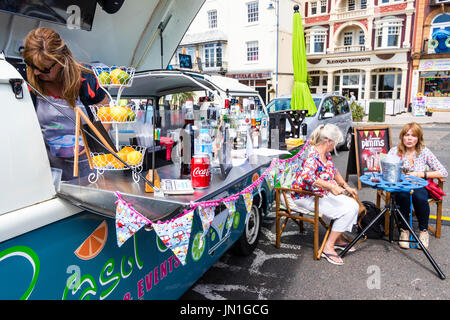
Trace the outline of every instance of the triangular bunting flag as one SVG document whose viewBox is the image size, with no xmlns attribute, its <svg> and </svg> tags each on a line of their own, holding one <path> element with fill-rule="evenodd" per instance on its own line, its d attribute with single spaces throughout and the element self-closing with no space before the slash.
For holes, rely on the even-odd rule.
<svg viewBox="0 0 450 320">
<path fill-rule="evenodd" d="M 152 222 L 146 218 L 139 213 L 133 208 L 129 205 L 118 195 L 119 198 L 117 202 L 116 211 L 116 218 L 115 216 L 116 227 L 117 243 L 120 248 L 125 241 L 132 237 L 136 232 L 146 225 L 150 224 Z"/>
<path fill-rule="evenodd" d="M 214 219 L 214 215 L 215 207 L 206 207 L 204 208 L 200 206 L 198 206 L 198 213 L 202 223 L 203 229 L 203 236 L 205 236 L 209 230 L 210 227 Z"/>
<path fill-rule="evenodd" d="M 249 213 L 252 207 L 253 203 L 253 192 L 251 191 L 248 192 L 243 194 L 243 196 L 247 212 L 248 213 Z"/>
<path fill-rule="evenodd" d="M 232 217 L 234 213 L 236 210 L 235 206 L 235 202 L 233 199 L 232 201 L 226 202 L 224 202 L 224 203 L 228 210 L 227 225 L 226 224 L 227 232 L 227 233 L 229 232 L 233 223 L 233 221 Z"/>
<path fill-rule="evenodd" d="M 153 223 L 152 225 L 155 231 L 164 244 L 170 249 L 171 249 L 181 263 L 184 265 L 186 264 L 186 259 L 188 250 L 189 242 L 192 226 L 193 216 L 195 209 L 193 209 L 185 214 L 175 219 L 169 221 L 165 223 Z"/>
<path fill-rule="evenodd" d="M 379 137 L 380 130 L 379 132 L 379 130 L 375 130 L 374 132 L 377 138 L 378 137 Z"/>
</svg>

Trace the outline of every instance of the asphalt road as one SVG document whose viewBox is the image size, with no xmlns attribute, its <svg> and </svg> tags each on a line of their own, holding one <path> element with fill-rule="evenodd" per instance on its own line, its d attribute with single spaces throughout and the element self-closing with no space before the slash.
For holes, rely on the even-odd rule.
<svg viewBox="0 0 450 320">
<path fill-rule="evenodd" d="M 312 248 L 313 240 L 312 228 L 306 223 L 306 232 L 300 235 L 297 225 L 289 223 L 281 239 L 282 244 L 280 249 L 274 248 L 275 234 L 275 222 L 269 219 L 264 222 L 259 245 L 249 257 L 239 257 L 228 253 L 221 257 L 212 268 L 181 297 L 182 300 L 335 300 L 343 299 L 358 300 L 381 300 L 431 300 L 450 299 L 450 289 L 448 277 L 450 277 L 450 228 L 449 224 L 443 226 L 441 239 L 436 239 L 431 234 L 429 251 L 448 279 L 441 280 L 423 252 L 417 249 L 402 250 L 396 242 L 392 243 L 385 240 L 368 240 L 356 246 L 357 252 L 347 254 L 344 258 L 345 266 L 335 266 L 322 259 L 318 261 L 313 260 Z M 450 125 L 424 125 L 425 139 L 426 144 L 446 167 L 450 168 Z M 340 152 L 332 158 L 344 177 L 349 152 Z M 359 191 L 360 200 L 375 201 L 375 190 L 365 187 Z M 393 145 L 397 144 L 401 126 L 391 126 Z M 450 217 L 450 196 L 444 199 L 444 216 Z M 356 187 L 356 176 L 351 176 L 349 183 Z M 446 183 L 444 192 L 450 194 L 450 183 Z M 275 217 L 272 211 L 269 217 Z"/>
</svg>

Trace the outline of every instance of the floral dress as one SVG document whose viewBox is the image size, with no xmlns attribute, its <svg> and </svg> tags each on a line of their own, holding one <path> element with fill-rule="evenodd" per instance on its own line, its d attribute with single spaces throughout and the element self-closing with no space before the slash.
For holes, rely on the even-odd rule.
<svg viewBox="0 0 450 320">
<path fill-rule="evenodd" d="M 320 153 L 315 149 L 317 148 L 311 147 L 310 152 L 303 164 L 303 170 L 298 173 L 294 182 L 291 188 L 302 190 L 314 192 L 323 195 L 329 195 L 330 191 L 322 188 L 314 187 L 313 185 L 315 181 L 319 178 L 325 181 L 333 183 L 337 185 L 336 181 L 334 179 L 335 175 L 339 173 L 337 169 L 333 164 L 331 154 L 329 153 L 326 154 L 326 160 L 325 164 L 320 158 Z M 294 199 L 298 199 L 304 197 L 308 197 L 308 195 L 299 194 L 293 193 L 292 195 Z"/>
</svg>

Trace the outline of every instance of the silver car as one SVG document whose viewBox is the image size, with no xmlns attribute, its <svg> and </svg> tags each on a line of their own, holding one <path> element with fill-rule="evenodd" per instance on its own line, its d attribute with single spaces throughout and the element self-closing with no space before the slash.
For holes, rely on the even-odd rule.
<svg viewBox="0 0 450 320">
<path fill-rule="evenodd" d="M 344 142 L 337 146 L 345 150 L 349 150 L 351 146 L 352 134 L 352 113 L 347 99 L 341 95 L 331 94 L 312 94 L 317 110 L 315 114 L 309 117 L 306 117 L 303 123 L 307 123 L 307 135 L 308 137 L 317 126 L 330 123 L 334 124 L 340 128 L 344 138 Z M 291 109 L 291 95 L 286 95 L 273 99 L 267 106 L 268 113 L 276 111 L 287 110 Z M 290 131 L 290 125 L 288 121 L 286 123 L 286 131 Z"/>
</svg>

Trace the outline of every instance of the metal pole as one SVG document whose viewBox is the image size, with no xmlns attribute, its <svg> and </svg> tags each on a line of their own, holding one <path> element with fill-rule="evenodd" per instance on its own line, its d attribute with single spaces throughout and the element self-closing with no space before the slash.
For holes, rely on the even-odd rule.
<svg viewBox="0 0 450 320">
<path fill-rule="evenodd" d="M 277 98 L 278 96 L 278 65 L 279 47 L 279 4 L 280 6 L 279 0 L 276 0 L 277 8 L 277 14 L 276 12 L 277 17 L 276 36 L 276 85 L 275 92 Z"/>
</svg>

